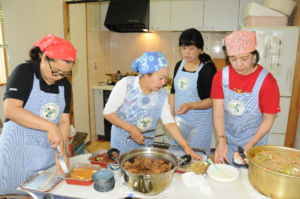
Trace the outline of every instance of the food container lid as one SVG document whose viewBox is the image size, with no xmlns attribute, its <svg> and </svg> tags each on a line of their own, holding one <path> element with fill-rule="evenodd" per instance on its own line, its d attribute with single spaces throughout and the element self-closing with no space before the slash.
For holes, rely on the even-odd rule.
<svg viewBox="0 0 300 199">
<path fill-rule="evenodd" d="M 49 178 L 52 174 L 52 172 L 40 171 L 22 183 L 20 186 L 21 189 L 31 190 L 35 191 L 48 192 L 52 190 L 55 186 L 63 180 L 63 178 L 60 174 L 56 173 L 51 179 L 49 183 L 44 189 L 45 190 L 40 190 L 41 188 L 44 184 Z"/>
</svg>

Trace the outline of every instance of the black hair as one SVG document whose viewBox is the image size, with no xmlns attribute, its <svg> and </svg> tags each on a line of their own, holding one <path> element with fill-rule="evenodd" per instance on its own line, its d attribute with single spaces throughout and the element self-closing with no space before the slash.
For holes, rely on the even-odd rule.
<svg viewBox="0 0 300 199">
<path fill-rule="evenodd" d="M 186 46 L 195 45 L 197 48 L 202 50 L 203 52 L 204 41 L 202 36 L 200 32 L 197 30 L 193 28 L 191 28 L 184 31 L 183 31 L 179 38 L 179 46 Z M 204 63 L 210 61 L 212 61 L 210 56 L 204 52 L 199 55 L 199 60 Z"/>
<path fill-rule="evenodd" d="M 259 53 L 256 49 L 255 51 L 252 51 L 251 54 L 256 56 L 256 59 L 253 67 L 255 67 L 258 63 L 260 59 Z M 226 57 L 226 64 L 229 65 L 231 64 L 229 58 L 228 54 Z"/>
<path fill-rule="evenodd" d="M 41 51 L 39 47 L 32 47 L 32 48 L 29 52 L 30 59 L 28 60 L 26 60 L 26 62 L 30 62 L 35 61 L 40 59 L 43 54 L 43 52 Z M 51 61 L 55 62 L 56 59 L 51 58 L 47 56 L 46 57 L 47 61 Z M 72 61 L 70 61 L 62 60 L 64 61 L 68 63 L 68 64 L 71 63 L 76 63 Z"/>
</svg>

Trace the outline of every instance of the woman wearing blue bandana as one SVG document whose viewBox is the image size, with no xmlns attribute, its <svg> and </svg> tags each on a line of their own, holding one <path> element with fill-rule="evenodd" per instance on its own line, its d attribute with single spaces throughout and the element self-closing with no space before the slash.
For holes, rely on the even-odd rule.
<svg viewBox="0 0 300 199">
<path fill-rule="evenodd" d="M 119 149 L 123 153 L 132 149 L 144 147 L 153 142 L 153 139 L 145 139 L 144 136 L 154 136 L 155 130 L 142 134 L 142 131 L 156 128 L 156 123 L 160 117 L 164 125 L 164 126 L 176 141 L 181 145 L 185 152 L 185 153 L 190 155 L 195 159 L 201 159 L 188 145 L 186 141 L 183 137 L 171 114 L 169 107 L 167 95 L 163 87 L 169 74 L 169 67 L 165 57 L 161 52 L 157 51 L 158 52 L 147 52 L 132 63 L 132 68 L 135 72 L 140 71 L 140 76 L 131 76 L 124 78 L 117 83 L 111 94 L 103 112 L 104 117 L 113 124 L 111 132 L 111 147 Z M 126 139 L 130 135 L 133 139 Z"/>
</svg>

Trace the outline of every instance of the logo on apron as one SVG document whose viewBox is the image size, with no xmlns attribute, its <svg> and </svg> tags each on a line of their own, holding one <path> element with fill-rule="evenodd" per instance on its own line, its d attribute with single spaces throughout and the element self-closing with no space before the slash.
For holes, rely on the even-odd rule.
<svg viewBox="0 0 300 199">
<path fill-rule="evenodd" d="M 55 119 L 58 116 L 59 112 L 59 106 L 56 104 L 51 102 L 46 104 L 41 108 L 40 113 L 40 117 L 41 117 L 50 121 Z"/>
<path fill-rule="evenodd" d="M 149 117 L 144 117 L 142 118 L 141 118 L 138 120 L 137 125 L 141 130 L 145 130 L 151 127 L 151 126 L 153 122 L 153 118 Z"/>
<path fill-rule="evenodd" d="M 236 100 L 231 100 L 228 104 L 228 108 L 230 112 L 234 115 L 242 115 L 244 113 L 245 107 L 244 103 L 242 101 Z"/>
<path fill-rule="evenodd" d="M 180 90 L 186 90 L 186 89 L 188 85 L 188 79 L 186 78 L 181 78 L 177 83 L 177 85 Z"/>
</svg>

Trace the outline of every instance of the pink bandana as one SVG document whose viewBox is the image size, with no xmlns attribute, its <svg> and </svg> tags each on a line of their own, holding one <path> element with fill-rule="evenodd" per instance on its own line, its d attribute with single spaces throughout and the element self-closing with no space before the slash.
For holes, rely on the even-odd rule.
<svg viewBox="0 0 300 199">
<path fill-rule="evenodd" d="M 33 45 L 36 46 L 40 48 L 42 52 L 44 52 L 49 58 L 75 62 L 76 56 L 76 51 L 77 51 L 73 46 L 68 40 L 62 39 L 51 34 L 48 34 L 40 40 Z"/>
<path fill-rule="evenodd" d="M 255 33 L 244 30 L 245 31 L 236 31 L 229 35 L 225 37 L 225 44 L 228 56 L 232 56 L 247 53 L 252 52 L 256 50 L 257 41 L 256 40 L 256 35 Z"/>
</svg>

